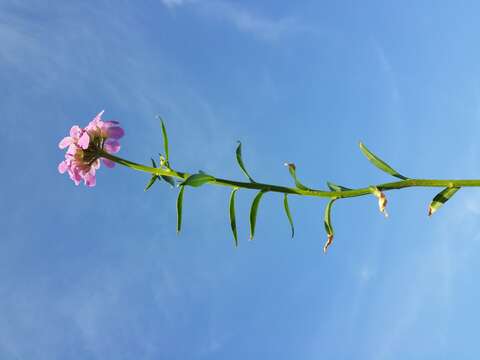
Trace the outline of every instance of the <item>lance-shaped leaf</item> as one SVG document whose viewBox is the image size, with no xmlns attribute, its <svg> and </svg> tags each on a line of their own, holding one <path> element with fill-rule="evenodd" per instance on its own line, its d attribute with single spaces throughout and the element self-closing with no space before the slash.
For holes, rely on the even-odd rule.
<svg viewBox="0 0 480 360">
<path fill-rule="evenodd" d="M 428 216 L 430 216 L 434 213 L 448 201 L 460 188 L 461 187 L 447 187 L 435 196 L 429 206 L 428 211 Z"/>
<path fill-rule="evenodd" d="M 161 118 L 161 126 L 163 139 L 164 145 L 165 154 L 167 166 L 169 166 L 169 146 L 167 133 L 165 125 L 163 120 Z"/>
<path fill-rule="evenodd" d="M 329 246 L 331 245 L 333 241 L 334 233 L 333 227 L 331 223 L 331 210 L 332 206 L 336 199 L 332 198 L 328 203 L 325 209 L 324 218 L 324 223 L 325 229 L 327 233 L 327 240 L 324 246 L 323 250 L 326 254 Z"/>
<path fill-rule="evenodd" d="M 147 184 L 146 189 L 145 187 L 144 191 L 147 191 L 154 183 L 157 179 L 159 180 L 158 176 L 154 174 L 153 174 L 150 179 L 148 183 Z M 155 168 L 157 168 L 156 164 L 153 158 L 151 158 L 152 166 Z"/>
<path fill-rule="evenodd" d="M 158 175 L 152 175 L 144 190 L 145 191 L 149 190 L 152 185 L 154 184 L 158 177 L 156 176 Z"/>
<path fill-rule="evenodd" d="M 295 184 L 298 189 L 305 190 L 312 190 L 302 184 L 298 179 L 296 175 L 296 168 L 295 164 L 291 163 L 285 163 L 284 165 L 288 167 L 290 174 L 294 180 Z"/>
<path fill-rule="evenodd" d="M 235 205 L 235 196 L 238 189 L 239 188 L 234 188 L 231 193 L 230 195 L 229 206 L 229 213 L 231 229 L 234 237 L 234 241 L 235 247 L 238 247 L 238 243 L 237 230 L 236 224 Z"/>
<path fill-rule="evenodd" d="M 327 185 L 331 191 L 346 191 L 351 190 L 353 189 L 349 188 L 339 185 L 327 181 Z"/>
<path fill-rule="evenodd" d="M 262 197 L 266 191 L 265 190 L 261 190 L 255 197 L 252 203 L 252 204 L 250 212 L 250 240 L 253 240 L 255 232 L 256 221 L 258 208 L 260 201 Z"/>
<path fill-rule="evenodd" d="M 184 186 L 180 186 L 180 190 L 178 194 L 176 205 L 177 211 L 177 234 L 181 231 L 182 219 L 183 202 Z"/>
<path fill-rule="evenodd" d="M 161 178 L 168 183 L 173 187 L 175 187 L 175 179 L 174 181 L 173 177 L 162 175 Z"/>
<path fill-rule="evenodd" d="M 238 145 L 236 151 L 236 157 L 238 164 L 245 175 L 250 181 L 251 182 L 255 182 L 252 178 L 247 171 L 243 162 L 242 155 L 242 145 L 240 141 L 238 141 Z"/>
<path fill-rule="evenodd" d="M 288 200 L 288 195 L 286 194 L 284 194 L 284 206 L 285 212 L 287 216 L 291 229 L 291 237 L 293 240 L 294 236 L 294 226 L 293 221 L 289 207 Z"/>
<path fill-rule="evenodd" d="M 215 178 L 211 176 L 204 173 L 199 173 L 191 175 L 179 185 L 183 186 L 187 186 L 198 187 L 210 182 L 215 181 Z"/>
<path fill-rule="evenodd" d="M 377 156 L 370 151 L 364 144 L 360 142 L 359 146 L 362 152 L 367 158 L 371 163 L 379 169 L 395 177 L 405 180 L 408 178 L 400 174 L 394 169 Z"/>
</svg>

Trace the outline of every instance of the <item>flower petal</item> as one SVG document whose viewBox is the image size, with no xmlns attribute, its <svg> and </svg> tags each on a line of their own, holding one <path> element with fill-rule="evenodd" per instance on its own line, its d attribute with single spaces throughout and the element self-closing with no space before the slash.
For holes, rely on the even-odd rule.
<svg viewBox="0 0 480 360">
<path fill-rule="evenodd" d="M 104 165 L 109 168 L 113 168 L 115 166 L 115 162 L 112 161 L 112 160 L 104 158 L 102 158 Z"/>
<path fill-rule="evenodd" d="M 79 185 L 82 178 L 82 177 L 79 172 L 77 168 L 73 168 L 71 167 L 68 169 L 69 175 L 71 179 L 77 186 Z"/>
<path fill-rule="evenodd" d="M 104 149 L 109 153 L 117 153 L 120 149 L 120 143 L 116 140 L 107 140 L 105 144 L 104 145 Z"/>
<path fill-rule="evenodd" d="M 68 163 L 66 161 L 62 161 L 58 166 L 58 171 L 62 174 L 66 172 L 68 168 Z"/>
<path fill-rule="evenodd" d="M 73 139 L 77 139 L 81 136 L 82 132 L 82 130 L 78 125 L 74 125 L 70 130 L 70 135 Z"/>
<path fill-rule="evenodd" d="M 65 137 L 60 141 L 59 146 L 60 149 L 64 149 L 65 148 L 73 143 L 73 139 L 70 137 Z"/>
<path fill-rule="evenodd" d="M 108 127 L 107 130 L 108 137 L 114 139 L 118 139 L 124 136 L 124 131 L 121 127 L 115 126 L 111 126 L 113 127 Z"/>
<path fill-rule="evenodd" d="M 84 132 L 83 134 L 78 141 L 78 144 L 81 148 L 86 149 L 88 148 L 90 140 L 90 138 L 87 132 Z"/>
<path fill-rule="evenodd" d="M 120 124 L 118 123 L 120 122 L 111 120 L 109 121 L 105 121 L 104 123 L 107 128 L 110 127 L 116 126 Z"/>
<path fill-rule="evenodd" d="M 88 187 L 94 187 L 96 184 L 96 176 L 94 174 L 88 173 L 87 173 L 84 178 L 85 185 Z"/>
<path fill-rule="evenodd" d="M 105 111 L 106 110 L 102 110 L 101 112 L 96 115 L 92 121 L 101 121 L 101 118 Z"/>
</svg>

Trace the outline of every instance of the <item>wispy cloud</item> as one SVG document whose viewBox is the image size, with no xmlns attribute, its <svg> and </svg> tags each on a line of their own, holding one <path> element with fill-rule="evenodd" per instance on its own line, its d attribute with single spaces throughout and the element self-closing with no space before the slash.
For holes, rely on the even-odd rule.
<svg viewBox="0 0 480 360">
<path fill-rule="evenodd" d="M 229 23 L 241 32 L 250 33 L 265 40 L 275 40 L 288 33 L 292 33 L 306 30 L 305 26 L 299 23 L 297 19 L 293 17 L 283 17 L 276 19 L 254 13 L 254 12 L 239 5 L 224 1 L 209 0 L 205 1 L 187 0 L 161 0 L 164 5 L 171 8 L 188 5 L 195 6 L 201 15 Z"/>
<path fill-rule="evenodd" d="M 170 8 L 171 8 L 182 5 L 187 1 L 183 0 L 162 0 L 162 3 L 166 6 Z"/>
<path fill-rule="evenodd" d="M 394 102 L 398 104 L 400 102 L 401 98 L 396 78 L 396 75 L 391 62 L 388 57 L 384 49 L 378 42 L 374 41 L 374 46 L 377 57 L 380 65 L 381 71 L 385 74 L 386 80 L 390 89 L 391 93 L 391 97 Z"/>
</svg>

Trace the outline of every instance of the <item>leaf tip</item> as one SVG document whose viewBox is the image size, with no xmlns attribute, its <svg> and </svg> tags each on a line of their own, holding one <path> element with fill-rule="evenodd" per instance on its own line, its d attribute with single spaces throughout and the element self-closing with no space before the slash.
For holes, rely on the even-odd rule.
<svg viewBox="0 0 480 360">
<path fill-rule="evenodd" d="M 323 251 L 326 255 L 327 252 L 329 247 L 333 242 L 333 238 L 334 238 L 333 234 L 329 234 L 327 237 L 327 240 L 325 244 L 324 243 Z"/>
</svg>

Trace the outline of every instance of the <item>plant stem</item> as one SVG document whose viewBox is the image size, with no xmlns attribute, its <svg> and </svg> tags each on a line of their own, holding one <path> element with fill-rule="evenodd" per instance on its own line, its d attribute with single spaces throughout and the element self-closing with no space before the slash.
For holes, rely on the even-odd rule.
<svg viewBox="0 0 480 360">
<path fill-rule="evenodd" d="M 244 182 L 213 177 L 216 179 L 208 183 L 210 184 L 238 188 L 259 190 L 267 192 L 274 192 L 304 196 L 308 196 L 330 198 L 345 198 L 362 196 L 372 194 L 375 188 L 382 191 L 386 191 L 412 187 L 439 187 L 443 188 L 450 187 L 480 187 L 480 180 L 474 179 L 447 180 L 425 179 L 408 179 L 399 181 L 384 183 L 363 188 L 339 191 L 307 190 L 257 182 Z M 129 161 L 100 150 L 101 157 L 109 159 L 121 165 L 140 171 L 160 176 L 167 176 L 185 180 L 191 175 L 188 173 L 165 168 L 155 168 Z"/>
</svg>

